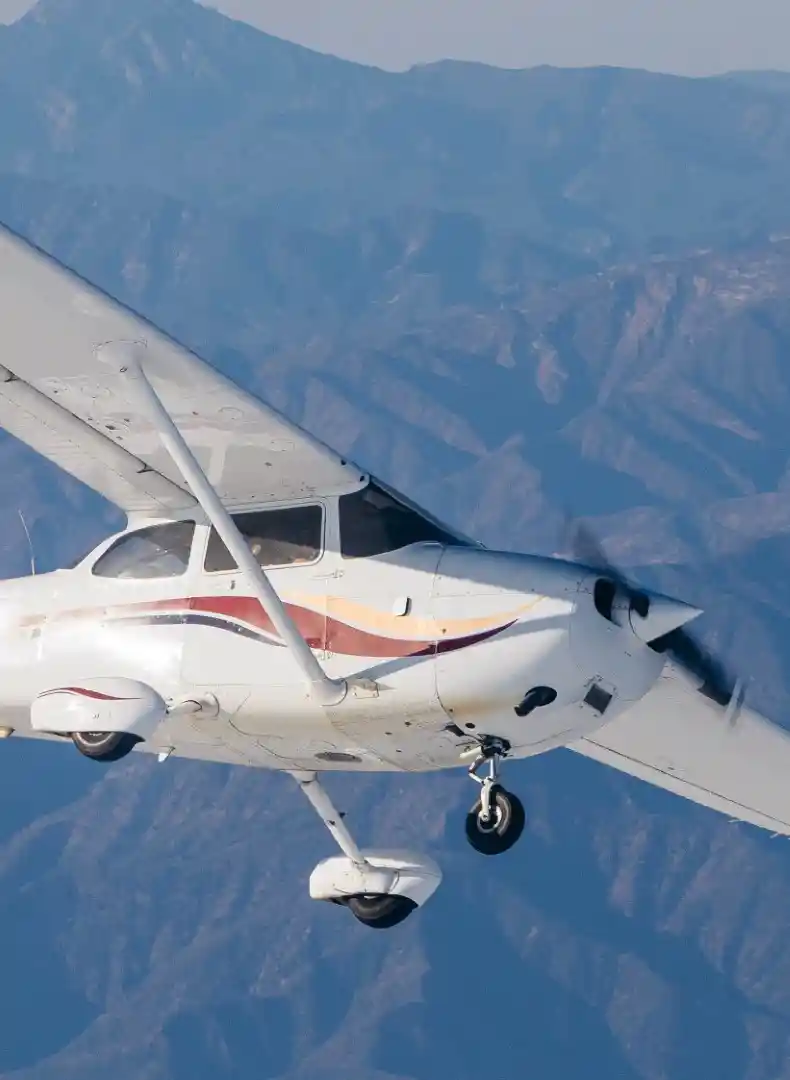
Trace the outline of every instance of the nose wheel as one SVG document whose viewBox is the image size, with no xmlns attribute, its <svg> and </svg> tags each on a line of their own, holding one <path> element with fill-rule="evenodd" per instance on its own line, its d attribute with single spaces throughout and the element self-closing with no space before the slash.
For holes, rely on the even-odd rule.
<svg viewBox="0 0 790 1080">
<path fill-rule="evenodd" d="M 510 749 L 508 741 L 493 737 L 485 737 L 481 739 L 479 751 L 469 770 L 469 775 L 481 787 L 480 796 L 466 816 L 466 836 L 471 846 L 483 855 L 495 855 L 503 853 L 513 847 L 523 832 L 526 818 L 523 805 L 517 796 L 505 790 L 499 782 L 499 765 Z M 480 776 L 479 772 L 483 766 L 487 766 L 486 776 Z"/>
</svg>

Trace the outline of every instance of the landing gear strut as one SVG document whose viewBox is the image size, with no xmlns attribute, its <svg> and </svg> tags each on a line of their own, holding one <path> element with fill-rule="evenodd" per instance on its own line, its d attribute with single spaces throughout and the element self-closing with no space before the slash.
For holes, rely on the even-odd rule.
<svg viewBox="0 0 790 1080">
<path fill-rule="evenodd" d="M 321 861 L 310 877 L 310 896 L 347 907 L 359 922 L 374 929 L 389 929 L 402 922 L 431 896 L 441 882 L 441 872 L 432 859 L 409 852 L 362 851 L 358 846 L 314 773 L 293 772 L 293 776 L 336 841 L 343 854 Z"/>
<path fill-rule="evenodd" d="M 511 848 L 521 836 L 525 825 L 525 813 L 523 805 L 517 797 L 504 789 L 499 782 L 499 764 L 511 749 L 507 740 L 485 735 L 480 740 L 480 749 L 469 769 L 469 776 L 481 786 L 480 796 L 468 814 L 466 820 L 466 836 L 473 849 L 485 855 L 494 855 L 503 853 Z M 478 774 L 483 765 L 487 765 L 487 773 L 483 778 Z"/>
</svg>

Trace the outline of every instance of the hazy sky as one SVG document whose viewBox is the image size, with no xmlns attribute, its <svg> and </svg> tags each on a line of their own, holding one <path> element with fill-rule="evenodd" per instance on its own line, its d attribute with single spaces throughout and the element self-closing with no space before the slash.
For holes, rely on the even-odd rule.
<svg viewBox="0 0 790 1080">
<path fill-rule="evenodd" d="M 542 63 L 562 65 L 612 64 L 691 74 L 707 74 L 738 68 L 790 68 L 790 0 L 205 0 L 234 16 L 244 19 L 269 32 L 325 51 L 390 68 L 402 68 L 418 62 L 446 57 L 474 59 L 503 66 L 519 67 Z M 31 5 L 30 0 L 0 0 L 0 19 L 11 20 Z"/>
</svg>

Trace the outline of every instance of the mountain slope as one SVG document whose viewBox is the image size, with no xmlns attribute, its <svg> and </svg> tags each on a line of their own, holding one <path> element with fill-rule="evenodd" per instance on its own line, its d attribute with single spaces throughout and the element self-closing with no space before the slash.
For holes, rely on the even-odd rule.
<svg viewBox="0 0 790 1080">
<path fill-rule="evenodd" d="M 615 69 L 502 71 L 461 63 L 429 65 L 398 75 L 339 61 L 275 39 L 185 0 L 43 0 L 28 16 L 0 33 L 0 170 L 32 177 L 149 187 L 171 195 L 323 226 L 335 226 L 409 207 L 476 213 L 488 226 L 517 230 L 567 251 L 603 258 L 702 243 L 727 243 L 790 225 L 784 193 L 790 178 L 790 123 L 781 95 L 736 80 L 693 80 Z M 46 77 L 31 80 L 31 65 Z"/>
</svg>

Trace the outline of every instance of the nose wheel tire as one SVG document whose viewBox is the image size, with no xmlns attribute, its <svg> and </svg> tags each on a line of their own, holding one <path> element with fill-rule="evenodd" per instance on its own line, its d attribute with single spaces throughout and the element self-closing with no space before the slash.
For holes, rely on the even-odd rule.
<svg viewBox="0 0 790 1080">
<path fill-rule="evenodd" d="M 351 896 L 345 903 L 357 920 L 369 927 L 376 929 L 389 929 L 401 923 L 417 908 L 417 904 L 406 896 L 396 895 Z"/>
<path fill-rule="evenodd" d="M 523 805 L 516 796 L 497 786 L 490 791 L 490 805 L 488 817 L 484 815 L 482 799 L 478 799 L 468 814 L 466 820 L 466 836 L 471 846 L 480 853 L 486 855 L 497 855 L 509 850 L 519 839 L 525 827 L 525 813 Z"/>
<path fill-rule="evenodd" d="M 118 761 L 130 753 L 139 740 L 137 736 L 123 732 L 74 732 L 71 737 L 74 744 L 80 753 L 93 760 L 108 762 Z"/>
</svg>

